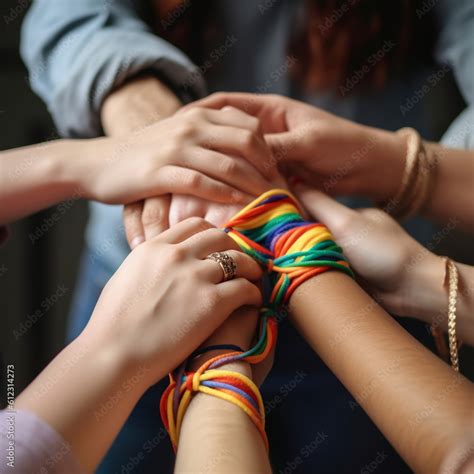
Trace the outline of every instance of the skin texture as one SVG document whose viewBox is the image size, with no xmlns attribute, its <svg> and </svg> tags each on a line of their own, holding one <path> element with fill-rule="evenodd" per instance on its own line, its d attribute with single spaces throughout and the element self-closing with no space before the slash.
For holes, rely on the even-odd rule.
<svg viewBox="0 0 474 474">
<path fill-rule="evenodd" d="M 200 219 L 192 218 L 179 224 L 134 250 L 104 288 L 90 321 L 81 335 L 60 353 L 17 399 L 16 408 L 33 412 L 51 426 L 67 441 L 80 464 L 90 473 L 95 469 L 133 408 L 147 388 L 175 367 L 219 328 L 228 316 L 244 305 L 259 306 L 261 302 L 260 290 L 251 281 L 261 277 L 261 269 L 251 258 L 235 250 L 235 244 L 226 234 Z M 229 250 L 237 263 L 237 276 L 233 281 L 222 282 L 222 270 L 216 263 L 205 258 L 210 252 Z M 257 315 L 254 309 L 250 316 L 234 313 L 247 319 L 247 334 L 253 334 Z M 192 295 L 195 309 L 194 318 L 190 318 L 188 300 L 182 295 Z M 220 330 L 223 338 L 229 333 L 224 327 Z M 239 426 L 246 423 L 236 414 Z"/>
<path fill-rule="evenodd" d="M 438 472 L 442 462 L 454 452 L 460 443 L 465 443 L 472 435 L 472 405 L 474 390 L 471 383 L 461 375 L 455 372 L 418 342 L 400 326 L 352 280 L 342 273 L 328 272 L 306 282 L 297 289 L 291 298 L 290 307 L 293 322 L 308 342 L 349 391 L 411 468 L 416 472 L 425 473 Z"/>
<path fill-rule="evenodd" d="M 348 208 L 321 192 L 301 186 L 296 188 L 297 195 L 315 221 L 324 222 L 331 230 L 337 242 L 341 245 L 353 268 L 362 279 L 364 285 L 388 311 L 394 314 L 417 318 L 447 331 L 448 292 L 444 283 L 446 267 L 445 260 L 427 250 L 405 232 L 403 228 L 391 217 L 381 210 L 372 208 L 356 210 Z M 457 305 L 457 336 L 466 343 L 474 345 L 474 295 L 472 286 L 474 282 L 474 267 L 457 263 L 460 281 Z"/>
<path fill-rule="evenodd" d="M 238 93 L 217 93 L 187 106 L 208 107 L 218 109 L 228 106 L 236 107 L 259 119 L 266 140 L 272 151 L 274 159 L 286 170 L 306 180 L 307 184 L 331 194 L 362 195 L 378 201 L 383 201 L 395 195 L 401 181 L 406 155 L 406 140 L 394 133 L 379 129 L 360 125 L 298 101 L 275 95 L 258 95 Z M 459 226 L 474 233 L 474 207 L 472 203 L 472 184 L 474 180 L 474 152 L 465 150 L 447 149 L 437 144 L 427 143 L 426 148 L 437 152 L 439 157 L 438 174 L 435 187 L 424 211 L 426 215 L 442 222 L 455 218 L 459 220 Z"/>
</svg>

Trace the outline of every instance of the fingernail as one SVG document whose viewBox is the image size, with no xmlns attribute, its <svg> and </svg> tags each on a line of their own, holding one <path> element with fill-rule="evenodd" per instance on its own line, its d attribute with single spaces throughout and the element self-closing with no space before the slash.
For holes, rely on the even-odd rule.
<svg viewBox="0 0 474 474">
<path fill-rule="evenodd" d="M 137 236 L 131 241 L 130 246 L 132 250 L 139 245 L 145 241 L 144 237 L 141 235 L 139 236 Z"/>
</svg>

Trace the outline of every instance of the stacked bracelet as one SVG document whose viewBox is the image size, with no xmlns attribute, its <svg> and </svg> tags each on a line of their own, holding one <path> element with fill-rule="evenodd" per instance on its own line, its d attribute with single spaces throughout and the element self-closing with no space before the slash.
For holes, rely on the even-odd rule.
<svg viewBox="0 0 474 474">
<path fill-rule="evenodd" d="M 165 427 L 169 434 L 174 449 L 176 450 L 178 444 L 180 431 L 185 413 L 195 393 L 201 392 L 230 402 L 242 409 L 249 417 L 255 425 L 260 433 L 268 450 L 268 443 L 265 432 L 264 421 L 264 405 L 258 387 L 247 377 L 237 372 L 212 369 L 214 365 L 224 365 L 220 362 L 220 355 L 204 363 L 197 371 L 184 374 L 177 380 L 170 374 L 170 384 L 163 394 L 160 404 L 160 413 Z"/>
<path fill-rule="evenodd" d="M 352 277 L 353 273 L 339 246 L 335 242 L 328 228 L 322 224 L 305 221 L 302 216 L 302 211 L 296 199 L 288 191 L 276 189 L 265 193 L 236 214 L 225 226 L 225 230 L 244 252 L 253 257 L 265 269 L 263 281 L 264 304 L 260 311 L 260 321 L 257 342 L 249 351 L 236 350 L 217 356 L 206 362 L 195 372 L 186 371 L 186 362 L 170 376 L 170 384 L 163 395 L 160 406 L 161 415 L 175 449 L 179 439 L 179 433 L 184 415 L 193 395 L 200 391 L 226 400 L 240 407 L 251 419 L 262 435 L 264 442 L 268 445 L 264 429 L 265 420 L 262 400 L 257 387 L 247 378 L 239 374 L 217 369 L 229 363 L 243 361 L 253 364 L 263 361 L 274 348 L 277 337 L 277 317 L 297 287 L 310 278 L 330 270 L 341 271 Z"/>
<path fill-rule="evenodd" d="M 431 151 L 427 151 L 419 134 L 413 128 L 403 128 L 396 132 L 407 140 L 407 150 L 403 175 L 399 188 L 396 194 L 387 202 L 380 204 L 383 209 L 390 214 L 400 219 L 404 219 L 415 215 L 423 209 L 433 189 L 436 177 L 438 161 L 438 157 L 436 153 Z"/>
</svg>

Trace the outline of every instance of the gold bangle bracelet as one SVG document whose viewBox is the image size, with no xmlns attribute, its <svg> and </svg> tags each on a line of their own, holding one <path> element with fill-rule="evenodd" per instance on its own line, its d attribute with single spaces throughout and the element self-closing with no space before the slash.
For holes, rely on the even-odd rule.
<svg viewBox="0 0 474 474">
<path fill-rule="evenodd" d="M 451 259 L 446 258 L 446 277 L 448 281 L 448 336 L 451 365 L 455 371 L 459 372 L 458 345 L 456 330 L 456 314 L 459 278 L 457 267 Z"/>
<path fill-rule="evenodd" d="M 408 128 L 404 128 L 396 132 L 396 133 L 407 139 L 406 163 L 404 173 L 400 187 L 397 193 L 393 199 L 395 205 L 400 205 L 403 203 L 404 197 L 416 173 L 417 160 L 421 145 L 421 138 L 417 132 L 413 129 Z"/>
<path fill-rule="evenodd" d="M 415 215 L 424 208 L 434 186 L 435 179 L 438 160 L 437 154 L 431 151 L 426 150 L 424 143 L 417 131 L 411 128 L 403 128 L 395 132 L 399 135 L 406 139 L 407 147 L 406 151 L 405 166 L 399 188 L 394 196 L 387 203 L 379 204 L 386 212 L 399 219 L 404 219 Z"/>
<path fill-rule="evenodd" d="M 459 344 L 456 332 L 456 314 L 459 280 L 459 276 L 457 268 L 453 261 L 446 257 L 442 257 L 445 261 L 445 273 L 443 281 L 443 286 L 448 288 L 448 313 L 447 317 L 448 329 L 448 343 L 447 345 L 445 335 L 439 327 L 439 323 L 431 325 L 431 332 L 433 336 L 438 354 L 448 364 L 450 360 L 452 366 L 455 371 L 459 372 L 459 365 L 458 350 Z"/>
</svg>

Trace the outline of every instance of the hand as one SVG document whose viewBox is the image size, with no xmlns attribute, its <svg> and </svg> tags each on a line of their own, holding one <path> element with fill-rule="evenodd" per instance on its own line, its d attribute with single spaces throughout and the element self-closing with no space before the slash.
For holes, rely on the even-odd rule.
<svg viewBox="0 0 474 474">
<path fill-rule="evenodd" d="M 404 140 L 395 134 L 358 124 L 341 118 L 312 106 L 277 95 L 259 95 L 239 93 L 217 93 L 186 106 L 185 110 L 194 106 L 218 109 L 228 106 L 236 107 L 259 119 L 266 140 L 272 151 L 274 161 L 284 170 L 285 174 L 293 174 L 331 194 L 361 194 L 377 200 L 382 200 L 394 195 L 400 182 L 403 170 L 406 147 Z"/>
<path fill-rule="evenodd" d="M 271 170 L 267 170 L 262 164 L 269 161 L 270 152 L 260 134 L 257 120 L 237 110 L 226 110 L 217 115 L 213 111 L 201 109 L 189 116 L 189 112 L 175 114 L 174 119 L 182 123 L 191 120 L 191 132 L 189 126 L 184 128 L 189 132 L 189 143 L 206 167 L 204 171 L 215 179 L 236 186 L 240 191 L 217 193 L 205 193 L 200 179 L 188 180 L 184 190 L 173 184 L 169 193 L 187 195 L 190 200 L 192 195 L 211 202 L 238 203 L 242 204 L 272 186 L 262 176 L 271 176 Z M 157 235 L 169 226 L 168 218 L 171 196 L 158 196 L 127 206 L 123 212 L 127 238 L 132 247 L 144 240 Z M 182 140 L 176 144 L 179 151 L 185 146 Z M 190 168 L 189 157 L 183 165 Z M 188 214 L 187 217 L 201 214 Z"/>
<path fill-rule="evenodd" d="M 163 215 L 168 212 L 168 221 L 169 225 L 173 225 L 189 217 L 194 216 L 202 217 L 211 223 L 216 226 L 222 226 L 242 208 L 242 204 L 222 203 L 214 202 L 196 197 L 178 194 L 174 194 L 171 198 L 171 202 L 166 202 L 161 205 L 160 214 Z M 288 188 L 284 178 L 277 172 L 273 158 L 269 163 L 265 162 L 263 164 L 265 171 L 270 175 L 268 179 L 269 189 L 274 188 Z M 251 198 L 247 198 L 243 204 L 248 204 L 253 198 L 258 196 L 261 192 L 256 192 Z M 224 110 L 231 112 L 236 109 L 230 107 L 224 107 Z"/>
<path fill-rule="evenodd" d="M 201 219 L 193 218 L 182 222 L 133 250 L 103 290 L 91 319 L 82 336 L 94 340 L 99 339 L 101 346 L 110 348 L 111 354 L 115 354 L 136 372 L 137 367 L 145 367 L 149 369 L 143 381 L 145 388 L 154 383 L 180 363 L 221 325 L 229 315 L 244 305 L 258 306 L 262 303 L 259 289 L 251 282 L 261 278 L 261 269 L 254 260 L 236 249 L 236 244 L 222 231 L 214 228 Z M 215 261 L 206 260 L 206 256 L 215 251 L 228 251 L 235 260 L 237 267 L 236 279 L 222 283 L 222 270 Z"/>
<path fill-rule="evenodd" d="M 241 202 L 256 192 L 267 189 L 269 184 L 262 175 L 246 160 L 237 156 L 228 156 L 226 152 L 242 153 L 238 150 L 240 139 L 223 135 L 245 133 L 242 128 L 235 131 L 234 127 L 217 125 L 220 119 L 231 122 L 236 114 L 245 115 L 238 111 L 233 115 L 216 111 L 197 109 L 161 121 L 138 130 L 126 137 L 114 138 L 104 138 L 96 141 L 88 150 L 89 158 L 83 178 L 83 185 L 89 198 L 110 204 L 128 203 L 151 196 L 173 192 L 188 194 L 211 199 L 217 202 Z M 263 154 L 268 152 L 262 140 L 260 148 Z M 209 121 L 206 115 L 218 113 L 210 117 L 215 123 Z M 250 123 L 254 123 L 255 119 L 249 116 Z M 253 153 L 258 156 L 258 150 Z"/>
<path fill-rule="evenodd" d="M 262 165 L 269 159 L 270 153 L 259 133 L 258 120 L 236 109 L 219 111 L 195 108 L 141 129 L 128 136 L 101 140 L 100 159 L 93 157 L 98 166 L 90 166 L 95 172 L 88 175 L 85 184 L 88 196 L 106 203 L 128 203 L 139 201 L 125 209 L 124 221 L 127 238 L 132 247 L 145 239 L 151 238 L 161 231 L 163 218 L 168 212 L 155 210 L 157 203 L 165 206 L 169 200 L 165 194 L 174 193 L 193 195 L 213 202 L 240 203 L 248 201 L 253 196 L 267 190 L 271 186 L 263 175 L 272 175 Z M 151 198 L 143 203 L 143 198 Z"/>
<path fill-rule="evenodd" d="M 374 208 L 355 210 L 346 207 L 319 191 L 299 187 L 297 195 L 312 217 L 328 226 L 338 243 L 343 249 L 353 269 L 368 285 L 368 289 L 377 296 L 383 306 L 392 313 L 404 316 L 422 317 L 423 308 L 431 309 L 431 304 L 427 305 L 427 300 L 443 301 L 446 297 L 443 287 L 444 269 L 445 265 L 442 259 L 429 251 L 407 234 L 397 222 L 382 210 Z"/>
</svg>

